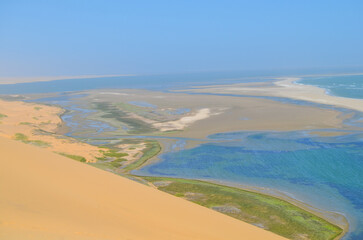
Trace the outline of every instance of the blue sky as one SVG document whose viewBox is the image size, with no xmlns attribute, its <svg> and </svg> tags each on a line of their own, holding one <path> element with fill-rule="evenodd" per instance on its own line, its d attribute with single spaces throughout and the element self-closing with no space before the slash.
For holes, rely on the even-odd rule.
<svg viewBox="0 0 363 240">
<path fill-rule="evenodd" d="M 43 76 L 97 74 L 137 74 L 235 70 L 294 69 L 336 67 L 363 67 L 363 1 L 309 1 L 273 0 L 267 1 L 212 1 L 187 1 L 168 0 L 164 1 L 93 1 L 89 0 L 85 1 L 36 1 L 0 0 L 0 76 Z"/>
</svg>

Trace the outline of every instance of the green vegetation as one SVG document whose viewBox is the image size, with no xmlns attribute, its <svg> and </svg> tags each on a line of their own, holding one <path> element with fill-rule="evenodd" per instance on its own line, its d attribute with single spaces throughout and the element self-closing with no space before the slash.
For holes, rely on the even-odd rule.
<svg viewBox="0 0 363 240">
<path fill-rule="evenodd" d="M 119 107 L 123 110 L 129 112 L 138 113 L 136 114 L 141 113 L 145 110 L 143 109 L 145 108 L 134 105 L 122 102 L 118 103 L 115 105 Z"/>
<path fill-rule="evenodd" d="M 20 122 L 19 125 L 31 125 L 31 123 L 29 122 Z"/>
<path fill-rule="evenodd" d="M 120 153 L 116 151 L 118 150 L 111 149 L 107 152 L 105 152 L 103 153 L 104 157 L 108 157 L 121 158 L 125 156 L 129 156 L 128 155 L 127 153 Z"/>
<path fill-rule="evenodd" d="M 100 150 L 101 153 L 103 153 L 103 156 L 96 159 L 98 160 L 97 163 L 93 163 L 91 164 L 102 169 L 107 170 L 105 169 L 115 171 L 122 166 L 122 162 L 126 161 L 126 159 L 122 157 L 128 156 L 128 154 L 126 153 L 121 153 L 117 151 L 119 150 L 107 148 L 105 147 L 100 147 L 106 149 L 104 150 Z"/>
<path fill-rule="evenodd" d="M 110 163 L 112 167 L 117 168 L 121 167 L 122 165 L 121 163 L 127 160 L 122 158 L 117 158 L 119 159 L 114 160 L 111 162 Z"/>
<path fill-rule="evenodd" d="M 146 180 L 151 182 L 161 190 L 167 192 L 176 196 L 185 198 L 200 205 L 219 211 L 230 216 L 258 226 L 290 239 L 333 239 L 341 233 L 342 229 L 286 201 L 266 195 L 231 187 L 195 180 L 180 179 L 156 177 L 142 177 Z"/>
<path fill-rule="evenodd" d="M 28 144 L 31 144 L 42 147 L 49 147 L 52 145 L 49 143 L 44 141 L 38 140 L 29 140 L 29 138 L 25 135 L 21 133 L 16 133 L 14 137 L 15 140 L 21 141 Z"/>
<path fill-rule="evenodd" d="M 76 155 L 66 154 L 68 153 L 56 152 L 61 155 L 72 159 L 80 162 L 86 162 L 86 159 L 84 157 Z"/>
<path fill-rule="evenodd" d="M 34 107 L 34 110 L 38 110 L 42 109 L 42 107 Z"/>
<path fill-rule="evenodd" d="M 151 158 L 155 156 L 161 151 L 161 147 L 159 143 L 156 141 L 151 141 L 151 140 L 146 142 L 146 148 L 142 151 L 143 153 L 142 157 L 136 161 L 130 164 L 123 169 L 126 171 L 130 171 L 134 169 L 138 168 Z"/>
<path fill-rule="evenodd" d="M 131 130 L 128 131 L 128 133 L 133 134 L 148 133 L 152 132 L 156 130 L 150 125 L 141 120 L 130 117 L 127 113 L 108 103 L 102 102 L 94 104 L 97 110 L 99 110 L 105 113 L 100 117 L 105 118 L 107 118 L 114 119 L 125 124 L 130 127 Z"/>
<path fill-rule="evenodd" d="M 0 119 L 7 117 L 9 117 L 7 115 L 3 114 L 0 113 Z"/>
</svg>

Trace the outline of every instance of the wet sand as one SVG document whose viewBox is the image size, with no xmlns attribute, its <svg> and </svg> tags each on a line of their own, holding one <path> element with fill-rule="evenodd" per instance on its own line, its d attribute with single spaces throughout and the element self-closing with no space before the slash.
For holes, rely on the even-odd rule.
<svg viewBox="0 0 363 240">
<path fill-rule="evenodd" d="M 191 120 L 186 124 L 181 124 L 182 120 L 161 122 L 159 126 L 168 126 L 169 122 L 173 128 L 164 130 L 171 130 L 178 126 L 180 131 L 169 132 L 162 135 L 203 139 L 210 135 L 216 133 L 236 131 L 283 131 L 334 128 L 338 128 L 342 127 L 344 118 L 339 111 L 279 102 L 271 100 L 258 98 L 191 94 L 179 93 L 167 93 L 154 91 L 140 90 L 107 90 L 108 94 L 104 94 L 105 90 L 101 92 L 97 91 L 88 91 L 89 95 L 82 101 L 96 101 L 114 103 L 133 101 L 143 101 L 154 105 L 161 109 L 169 109 L 188 108 L 192 111 L 179 119 Z M 199 112 L 204 109 L 208 109 L 208 114 L 203 114 L 203 117 L 193 118 Z"/>
<path fill-rule="evenodd" d="M 0 238 L 5 239 L 100 239 L 189 239 L 285 239 L 272 233 L 206 208 L 110 173 L 92 167 L 55 154 L 44 149 L 0 137 L 0 195 Z"/>
</svg>

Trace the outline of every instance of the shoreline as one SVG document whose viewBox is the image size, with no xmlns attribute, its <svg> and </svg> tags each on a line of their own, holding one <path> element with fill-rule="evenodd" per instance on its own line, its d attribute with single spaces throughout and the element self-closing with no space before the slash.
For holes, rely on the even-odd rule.
<svg viewBox="0 0 363 240">
<path fill-rule="evenodd" d="M 1 214 L 0 235 L 6 239 L 121 239 L 176 239 L 180 240 L 205 239 L 239 239 L 241 235 L 249 239 L 286 239 L 281 236 L 195 204 L 127 179 L 56 154 L 44 149 L 0 137 L 3 157 L 0 161 L 0 178 L 1 192 L 4 199 L 0 203 Z"/>
<path fill-rule="evenodd" d="M 242 83 L 222 85 L 200 86 L 180 91 L 178 92 L 184 92 L 188 91 L 194 93 L 226 94 L 261 96 L 282 97 L 299 100 L 328 105 L 331 105 L 363 112 L 363 99 L 351 98 L 336 96 L 327 94 L 325 88 L 297 83 L 295 83 L 303 78 L 301 77 L 276 77 L 271 79 L 273 85 L 261 88 Z"/>
<path fill-rule="evenodd" d="M 274 197 L 286 201 L 323 219 L 329 222 L 342 228 L 343 232 L 337 237 L 334 239 L 340 239 L 347 233 L 349 228 L 349 224 L 347 220 L 343 214 L 326 211 L 316 208 L 308 204 L 293 198 L 275 189 L 265 189 L 247 185 L 242 187 L 236 187 L 240 189 L 249 191 Z M 140 168 L 155 161 L 159 161 L 157 157 L 165 151 L 164 147 L 161 143 L 159 139 L 155 139 L 157 140 L 161 146 L 161 151 L 157 154 L 144 162 L 145 163 L 138 167 Z M 285 79 L 274 83 L 280 83 L 282 87 L 286 87 L 287 83 L 287 89 L 293 85 L 299 85 L 293 81 L 298 81 L 296 80 L 289 79 Z M 335 214 L 341 217 L 344 223 L 338 224 L 327 217 L 324 213 L 330 215 Z M 225 186 L 232 187 L 236 186 L 230 186 L 228 183 L 215 181 L 210 181 L 202 179 L 192 179 L 195 180 L 199 180 L 208 182 L 215 183 Z M 287 97 L 294 99 L 298 99 L 300 98 Z M 310 85 L 302 85 L 305 87 Z M 316 87 L 312 86 L 315 88 L 322 89 L 317 87 Z M 310 100 L 303 99 L 303 100 L 310 101 Z M 130 175 L 134 176 L 133 174 L 129 173 Z M 138 175 L 134 175 L 138 177 Z M 363 107 L 362 110 L 363 113 Z"/>
<path fill-rule="evenodd" d="M 301 78 L 287 78 L 289 79 L 284 79 L 280 81 L 275 82 L 276 85 L 285 87 L 292 91 L 301 91 L 297 96 L 292 93 L 285 92 L 284 95 L 290 98 L 309 101 L 319 103 L 332 105 L 340 107 L 346 108 L 363 112 L 363 99 L 351 98 L 343 97 L 330 94 L 327 93 L 328 89 L 316 86 L 299 83 L 297 82 L 303 79 Z M 307 91 L 312 93 L 303 95 L 302 91 Z"/>
<path fill-rule="evenodd" d="M 49 76 L 29 77 L 0 77 L 0 85 L 5 84 L 12 84 L 25 83 L 46 82 L 54 81 L 59 80 L 75 79 L 96 78 L 109 77 L 130 76 L 134 76 L 134 74 L 114 74 L 108 75 L 110 74 L 106 75 L 85 75 L 65 76 Z"/>
<path fill-rule="evenodd" d="M 159 156 L 165 152 L 167 142 L 161 142 L 157 140 L 160 146 L 160 151 L 155 155 L 146 160 L 143 164 L 125 173 L 135 177 L 143 178 L 146 177 L 152 177 L 173 179 L 190 180 L 205 182 L 226 187 L 235 188 L 242 190 L 264 195 L 276 198 L 285 201 L 314 215 L 328 222 L 341 228 L 342 229 L 342 233 L 335 237 L 334 240 L 338 240 L 344 237 L 349 230 L 349 221 L 343 213 L 330 211 L 318 208 L 305 202 L 291 196 L 283 192 L 276 189 L 271 188 L 259 187 L 250 185 L 231 182 L 220 180 L 215 180 L 199 178 L 189 178 L 166 176 L 159 176 L 149 175 L 151 176 L 137 175 L 133 174 L 132 171 L 157 162 L 162 161 Z M 156 188 L 151 182 L 147 183 Z"/>
<path fill-rule="evenodd" d="M 344 231 L 340 235 L 333 239 L 337 240 L 342 238 L 349 230 L 349 221 L 343 213 L 331 211 L 326 210 L 315 207 L 305 202 L 291 196 L 283 192 L 276 189 L 270 188 L 258 187 L 250 185 L 246 185 L 238 183 L 234 183 L 225 181 L 212 180 L 202 179 L 196 179 L 198 180 L 213 183 L 219 185 L 237 188 L 243 190 L 274 197 L 281 200 L 285 201 L 298 207 L 319 217 L 327 221 L 332 224 L 340 227 Z M 334 221 L 334 218 L 340 218 L 340 221 Z"/>
<path fill-rule="evenodd" d="M 141 175 L 134 175 L 131 171 L 127 173 L 134 177 L 141 177 L 139 178 L 147 177 L 168 178 L 173 179 L 190 180 L 210 183 L 226 187 L 235 188 L 242 190 L 264 195 L 276 198 L 285 201 L 314 215 L 328 222 L 341 228 L 343 232 L 333 239 L 338 240 L 344 237 L 349 230 L 349 222 L 343 213 L 330 211 L 318 208 L 305 202 L 290 196 L 283 192 L 276 189 L 260 187 L 244 184 L 230 182 L 219 180 L 215 180 L 199 178 L 188 178 L 167 176 Z M 146 161 L 140 166 L 132 170 L 139 169 L 143 167 L 162 160 L 158 157 L 164 153 L 165 143 L 161 144 L 159 141 L 161 147 L 161 151 L 157 154 Z"/>
</svg>

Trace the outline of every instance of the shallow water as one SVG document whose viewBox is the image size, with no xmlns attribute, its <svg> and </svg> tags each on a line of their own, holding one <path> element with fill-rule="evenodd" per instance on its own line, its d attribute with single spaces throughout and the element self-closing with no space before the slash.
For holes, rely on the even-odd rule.
<svg viewBox="0 0 363 240">
<path fill-rule="evenodd" d="M 340 76 L 312 78 L 306 78 L 298 81 L 298 83 L 317 86 L 326 89 L 326 92 L 331 95 L 352 98 L 363 99 L 363 75 L 348 75 L 346 76 Z"/>
<path fill-rule="evenodd" d="M 94 78 L 72 79 L 57 80 L 44 82 L 18 83 L 19 84 L 1 84 L 0 89 L 0 94 L 17 94 L 40 93 L 66 92 L 90 90 L 95 89 L 143 89 L 164 91 L 172 89 L 188 88 L 188 87 L 201 85 L 224 84 L 243 82 L 251 82 L 255 81 L 254 75 L 238 72 L 219 72 L 209 73 L 204 73 L 176 74 L 154 75 L 132 76 L 104 77 Z M 270 80 L 260 78 L 259 81 L 268 81 Z"/>
<path fill-rule="evenodd" d="M 348 132 L 348 135 L 335 137 L 324 137 L 312 136 L 306 131 L 295 131 L 293 132 L 246 132 L 215 134 L 206 143 L 191 149 L 184 149 L 186 142 L 193 139 L 179 138 L 173 138 L 177 142 L 168 151 L 160 156 L 162 161 L 149 165 L 132 173 L 143 175 L 168 176 L 216 180 L 270 188 L 283 192 L 290 196 L 321 209 L 343 213 L 348 219 L 350 223 L 350 233 L 344 239 L 363 239 L 363 181 L 362 177 L 363 167 L 363 132 Z M 217 75 L 219 76 L 191 74 L 182 76 L 177 75 L 126 77 L 120 77 L 97 79 L 84 79 L 10 85 L 1 85 L 0 93 L 12 94 L 73 91 L 107 88 L 141 88 L 153 90 L 165 90 L 189 87 L 195 85 L 242 82 L 250 82 L 254 80 L 231 79 L 226 81 L 222 79 L 234 76 Z M 78 121 L 94 111 L 76 104 L 76 98 L 86 95 L 61 94 L 56 97 L 35 100 L 39 102 L 56 104 L 68 110 L 62 117 L 71 131 L 66 135 L 76 137 L 75 133 L 84 131 L 91 142 L 95 144 L 103 144 L 108 141 L 98 140 L 98 134 L 105 131 L 115 131 L 114 127 L 102 122 L 88 120 Z M 314 79 L 305 79 L 300 83 L 311 84 L 326 88 L 331 94 L 362 99 L 361 80 L 360 76 L 345 76 Z M 304 101 L 275 97 L 255 97 L 264 98 L 292 104 L 312 106 L 322 108 L 335 109 L 347 114 L 353 113 L 353 117 L 345 120 L 345 124 L 353 126 L 362 126 L 363 114 L 349 110 Z M 180 108 L 171 114 L 182 114 L 191 110 Z M 154 107 L 144 102 L 134 102 L 134 104 L 145 107 Z M 120 136 L 108 138 L 113 139 L 129 138 L 132 136 Z M 338 129 L 319 129 L 319 131 L 342 131 Z M 134 136 L 138 138 L 150 138 L 150 136 Z M 153 138 L 163 139 L 168 137 L 158 136 Z M 241 121 L 246 120 L 242 116 Z"/>
<path fill-rule="evenodd" d="M 89 109 L 78 106 L 74 101 L 80 98 L 87 96 L 86 94 L 68 95 L 69 94 L 62 94 L 52 97 L 43 98 L 27 101 L 30 102 L 34 102 L 50 104 L 59 106 L 67 111 L 61 115 L 61 119 L 70 130 L 64 135 L 72 137 L 89 137 L 96 136 L 101 133 L 106 132 L 111 132 L 117 130 L 116 128 L 104 122 L 91 120 L 87 119 L 87 116 L 92 113 L 97 111 Z M 84 136 L 77 134 L 80 132 L 85 132 L 89 132 Z"/>
<path fill-rule="evenodd" d="M 360 239 L 363 235 L 363 174 L 363 133 L 357 133 L 336 137 L 312 137 L 304 131 L 282 133 L 278 132 L 245 132 L 218 134 L 211 136 L 212 139 L 224 141 L 217 143 L 206 143 L 192 149 L 168 152 L 160 156 L 161 161 L 132 172 L 139 175 L 164 176 L 215 180 L 276 189 L 289 194 L 290 196 L 325 210 L 344 213 L 349 220 L 352 232 L 346 239 Z"/>
</svg>

